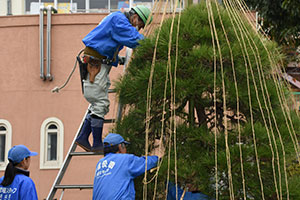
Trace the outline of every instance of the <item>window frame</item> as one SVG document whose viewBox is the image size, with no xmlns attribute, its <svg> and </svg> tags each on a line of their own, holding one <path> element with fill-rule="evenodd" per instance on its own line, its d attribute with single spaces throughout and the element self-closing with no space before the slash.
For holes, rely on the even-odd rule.
<svg viewBox="0 0 300 200">
<path fill-rule="evenodd" d="M 47 128 L 47 137 L 45 143 L 47 145 L 46 149 L 47 147 L 47 154 L 46 159 L 47 161 L 51 161 L 52 151 L 52 149 L 49 149 L 49 145 L 51 145 L 52 136 L 55 135 L 56 137 L 56 143 L 55 160 L 59 159 L 58 158 L 57 154 L 59 153 L 57 152 L 58 146 L 57 144 L 58 140 L 58 135 L 59 129 L 56 124 L 52 123 L 50 123 L 46 126 Z M 55 126 L 55 129 L 51 128 L 51 126 Z M 49 158 L 50 156 L 50 160 Z"/>
<path fill-rule="evenodd" d="M 41 126 L 40 135 L 40 169 L 59 169 L 61 166 L 63 162 L 63 155 L 64 135 L 64 127 L 62 121 L 57 118 L 53 117 L 52 117 L 45 119 Z M 52 129 L 48 129 L 53 123 L 57 128 L 57 160 L 52 160 L 48 161 L 47 159 L 48 153 L 48 134 L 54 132 L 50 130 Z"/>
<path fill-rule="evenodd" d="M 11 150 L 12 140 L 12 127 L 9 121 L 2 119 L 0 119 L 0 126 L 4 126 L 6 128 L 5 139 L 5 155 L 4 162 L 0 162 L 0 171 L 4 171 L 5 170 L 8 163 L 8 152 L 10 148 Z M 1 132 L 0 134 L 2 134 Z"/>
</svg>

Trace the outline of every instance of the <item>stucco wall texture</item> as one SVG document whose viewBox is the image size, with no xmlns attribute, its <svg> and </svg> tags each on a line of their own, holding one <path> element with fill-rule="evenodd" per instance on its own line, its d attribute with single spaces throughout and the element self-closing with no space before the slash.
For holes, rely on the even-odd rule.
<svg viewBox="0 0 300 200">
<path fill-rule="evenodd" d="M 51 47 L 51 72 L 54 78 L 53 81 L 44 81 L 40 78 L 39 47 L 39 15 L 6 16 L 0 17 L 0 113 L 0 118 L 9 121 L 12 127 L 12 145 L 23 144 L 27 146 L 33 151 L 40 153 L 40 132 L 41 126 L 44 120 L 50 117 L 55 117 L 61 120 L 64 126 L 64 148 L 63 155 L 65 157 L 77 131 L 88 106 L 88 104 L 82 95 L 78 67 L 67 86 L 57 94 L 50 91 L 55 87 L 63 84 L 74 66 L 75 58 L 78 53 L 84 46 L 81 39 L 99 23 L 105 16 L 105 14 L 52 14 Z M 93 184 L 95 166 L 101 156 L 85 156 L 83 157 L 73 157 L 69 167 L 62 181 L 62 184 Z M 37 188 L 39 199 L 45 199 L 47 196 L 59 170 L 57 169 L 40 169 L 40 154 L 31 159 L 30 171 Z M 92 198 L 92 190 L 66 190 L 62 199 L 71 200 L 83 200 Z M 108 119 L 115 118 L 117 111 L 117 104 L 114 94 L 110 94 L 111 105 L 109 114 L 105 117 Z M 112 69 L 110 75 L 112 83 L 122 75 L 123 71 L 123 65 Z M 44 16 L 44 56 L 46 59 L 46 16 Z M 105 124 L 104 134 L 107 134 L 112 125 Z M 55 198 L 59 199 L 61 191 L 59 189 Z M 43 69 L 46 71 L 46 61 Z M 79 146 L 76 151 L 82 151 Z M 0 171 L 1 177 L 5 171 Z M 121 54 L 125 54 L 124 50 Z"/>
</svg>

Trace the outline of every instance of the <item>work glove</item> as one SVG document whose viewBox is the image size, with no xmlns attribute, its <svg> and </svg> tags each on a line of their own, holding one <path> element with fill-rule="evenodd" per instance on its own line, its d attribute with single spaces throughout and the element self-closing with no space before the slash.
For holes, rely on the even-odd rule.
<svg viewBox="0 0 300 200">
<path fill-rule="evenodd" d="M 124 65 L 126 61 L 126 58 L 123 56 L 118 56 L 119 62 L 117 62 L 121 65 Z"/>
</svg>

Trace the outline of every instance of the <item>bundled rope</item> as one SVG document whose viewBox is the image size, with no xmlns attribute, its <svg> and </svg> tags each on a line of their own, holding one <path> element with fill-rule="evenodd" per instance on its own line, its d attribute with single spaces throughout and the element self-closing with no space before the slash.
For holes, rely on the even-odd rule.
<svg viewBox="0 0 300 200">
<path fill-rule="evenodd" d="M 56 92 L 57 92 L 57 93 L 67 85 L 75 70 L 78 62 L 79 62 L 80 55 L 83 51 L 83 48 L 78 54 L 76 58 L 76 60 L 73 68 L 67 79 L 64 84 L 59 87 L 57 86 L 51 90 L 53 93 Z"/>
</svg>

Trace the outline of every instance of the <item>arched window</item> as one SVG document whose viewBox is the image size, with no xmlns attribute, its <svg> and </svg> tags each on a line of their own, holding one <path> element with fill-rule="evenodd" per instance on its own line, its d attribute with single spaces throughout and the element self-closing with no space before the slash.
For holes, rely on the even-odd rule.
<svg viewBox="0 0 300 200">
<path fill-rule="evenodd" d="M 5 170 L 6 166 L 8 162 L 7 156 L 8 152 L 11 147 L 11 139 L 12 131 L 11 124 L 7 121 L 8 120 L 0 119 L 0 170 Z"/>
<path fill-rule="evenodd" d="M 57 141 L 58 129 L 56 125 L 54 124 L 50 124 L 46 130 L 47 132 L 47 161 L 56 160 L 57 160 Z"/>
<path fill-rule="evenodd" d="M 53 169 L 60 168 L 61 165 L 63 160 L 63 145 L 64 131 L 62 122 L 59 119 L 55 118 L 47 118 L 43 123 L 41 127 L 41 141 L 40 146 L 41 144 L 40 151 L 40 168 L 43 169 Z"/>
</svg>

